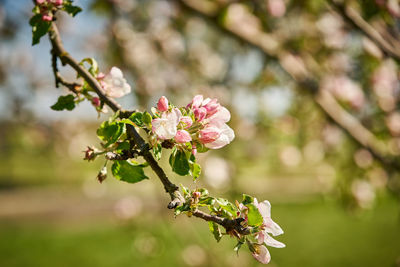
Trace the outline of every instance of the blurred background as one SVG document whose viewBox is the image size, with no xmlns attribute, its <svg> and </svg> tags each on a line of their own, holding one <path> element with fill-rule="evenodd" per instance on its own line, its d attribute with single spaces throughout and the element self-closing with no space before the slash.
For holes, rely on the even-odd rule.
<svg viewBox="0 0 400 267">
<path fill-rule="evenodd" d="M 119 100 L 126 109 L 150 109 L 163 94 L 177 106 L 185 106 L 196 93 L 218 98 L 232 113 L 230 125 L 236 132 L 235 141 L 225 148 L 199 155 L 203 173 L 195 184 L 190 177 L 178 177 L 170 172 L 165 154 L 161 163 L 175 184 L 182 183 L 191 188 L 207 187 L 212 195 L 225 197 L 233 201 L 245 193 L 271 201 L 273 218 L 286 232 L 277 239 L 287 244 L 285 249 L 270 248 L 272 259 L 270 266 L 400 266 L 400 219 L 399 215 L 400 171 L 399 52 L 400 8 L 398 0 L 345 1 L 347 8 L 340 3 L 320 0 L 261 0 L 245 1 L 223 0 L 214 1 L 198 0 L 82 0 L 73 2 L 85 10 L 73 19 L 60 13 L 57 19 L 66 48 L 75 58 L 94 57 L 99 61 L 101 72 L 107 72 L 113 66 L 121 67 L 134 92 Z M 57 112 L 49 108 L 66 89 L 55 89 L 51 68 L 49 41 L 44 37 L 39 45 L 31 47 L 31 30 L 28 23 L 33 5 L 32 1 L 0 0 L 0 266 L 259 266 L 245 247 L 237 255 L 233 250 L 235 240 L 225 236 L 218 244 L 209 232 L 207 224 L 196 218 L 176 217 L 166 207 L 168 199 L 159 181 L 148 171 L 150 179 L 137 184 L 127 184 L 110 177 L 101 184 L 97 182 L 96 175 L 104 163 L 101 159 L 89 163 L 82 160 L 87 145 L 98 145 L 95 129 L 110 113 L 99 116 L 90 104 L 82 103 L 72 112 Z M 61 72 L 72 81 L 76 76 L 68 67 Z M 376 32 L 381 39 L 367 36 L 370 29 Z"/>
</svg>

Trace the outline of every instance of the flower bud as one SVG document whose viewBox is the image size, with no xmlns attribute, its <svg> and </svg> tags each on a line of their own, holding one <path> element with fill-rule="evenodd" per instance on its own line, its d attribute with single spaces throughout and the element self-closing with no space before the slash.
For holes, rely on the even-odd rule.
<svg viewBox="0 0 400 267">
<path fill-rule="evenodd" d="M 63 4 L 63 0 L 54 0 L 53 3 L 57 6 L 59 6 Z"/>
<path fill-rule="evenodd" d="M 193 156 L 194 154 L 194 157 L 197 153 L 197 149 L 195 144 L 192 144 L 192 151 L 191 152 Z"/>
<path fill-rule="evenodd" d="M 207 127 L 200 131 L 199 132 L 199 141 L 203 144 L 214 142 L 216 140 L 217 140 L 220 135 L 220 131 L 218 128 L 214 127 L 210 126 L 212 127 Z"/>
<path fill-rule="evenodd" d="M 203 107 L 199 107 L 201 108 L 195 108 L 194 111 L 195 118 L 199 121 L 201 121 L 205 118 L 207 114 L 207 110 Z"/>
<path fill-rule="evenodd" d="M 207 103 L 207 104 L 203 106 L 207 111 L 207 115 L 210 116 L 216 113 L 221 106 L 217 101 L 217 99 L 213 99 L 211 100 Z"/>
<path fill-rule="evenodd" d="M 186 143 L 192 141 L 192 139 L 190 135 L 187 131 L 183 130 L 178 130 L 175 136 L 175 141 L 178 143 Z"/>
<path fill-rule="evenodd" d="M 200 192 L 196 191 L 192 193 L 193 198 L 200 198 L 201 194 Z"/>
<path fill-rule="evenodd" d="M 162 112 L 168 110 L 168 99 L 164 96 L 162 96 L 159 100 L 157 104 L 157 109 Z"/>
<path fill-rule="evenodd" d="M 203 96 L 201 95 L 197 95 L 192 99 L 191 104 L 190 102 L 187 106 L 187 108 L 193 107 L 191 108 L 199 108 L 201 105 L 203 101 Z"/>
<path fill-rule="evenodd" d="M 100 100 L 99 97 L 93 97 L 91 103 L 92 101 L 92 103 L 95 107 L 99 107 L 101 103 L 100 104 Z"/>
<path fill-rule="evenodd" d="M 42 20 L 45 21 L 49 22 L 53 20 L 53 17 L 51 13 L 47 13 L 49 14 L 43 14 L 42 16 Z"/>
<path fill-rule="evenodd" d="M 190 127 L 191 127 L 191 126 L 193 123 L 192 119 L 188 116 L 185 116 L 181 117 L 180 121 L 184 123 L 185 125 L 184 129 L 185 128 L 186 129 Z"/>
<path fill-rule="evenodd" d="M 36 3 L 40 5 L 41 4 L 42 4 L 47 0 L 36 0 Z"/>
</svg>

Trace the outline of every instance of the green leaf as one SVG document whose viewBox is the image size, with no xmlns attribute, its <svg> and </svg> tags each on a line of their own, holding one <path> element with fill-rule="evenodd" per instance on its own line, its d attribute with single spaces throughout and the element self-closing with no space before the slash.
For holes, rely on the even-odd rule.
<svg viewBox="0 0 400 267">
<path fill-rule="evenodd" d="M 181 184 L 180 186 L 181 186 L 183 194 L 185 198 L 191 196 L 191 192 L 190 192 L 189 188 L 186 187 Z"/>
<path fill-rule="evenodd" d="M 97 134 L 100 139 L 105 142 L 105 147 L 107 147 L 111 144 L 115 143 L 124 132 L 125 130 L 125 125 L 122 123 L 105 121 L 105 122 L 102 123 L 97 131 Z"/>
<path fill-rule="evenodd" d="M 143 167 L 144 169 L 143 164 L 137 164 L 131 163 L 127 161 L 115 161 L 112 166 L 111 168 L 113 176 L 117 179 L 123 181 L 130 183 L 136 183 L 149 178 L 144 174 Z"/>
<path fill-rule="evenodd" d="M 199 205 L 205 206 L 209 206 L 214 205 L 215 201 L 216 200 L 212 197 L 203 197 L 205 198 L 200 198 L 199 201 Z"/>
<path fill-rule="evenodd" d="M 161 144 L 157 144 L 157 145 L 153 147 L 153 153 L 156 159 L 159 160 L 161 159 L 162 152 L 162 148 Z"/>
<path fill-rule="evenodd" d="M 246 206 L 248 209 L 248 224 L 251 226 L 258 226 L 262 225 L 263 221 L 263 218 L 258 209 L 254 204 L 247 204 Z"/>
<path fill-rule="evenodd" d="M 185 152 L 178 150 L 174 150 L 170 157 L 169 162 L 171 166 L 173 171 L 178 174 L 182 176 L 188 175 L 190 171 L 190 167 L 188 158 L 187 157 Z"/>
<path fill-rule="evenodd" d="M 64 110 L 65 109 L 70 111 L 74 109 L 75 107 L 75 103 L 74 96 L 71 94 L 64 96 L 60 96 L 55 104 L 51 106 L 51 109 L 58 111 Z"/>
<path fill-rule="evenodd" d="M 191 175 L 192 175 L 194 180 L 195 180 L 200 176 L 201 172 L 201 166 L 199 164 L 195 163 L 191 164 L 190 163 Z"/>
<path fill-rule="evenodd" d="M 217 241 L 218 243 L 221 240 L 222 236 L 222 234 L 218 226 L 215 222 L 208 222 L 209 226 L 209 228 L 214 237 Z"/>
<path fill-rule="evenodd" d="M 64 0 L 62 10 L 63 10 L 69 14 L 73 17 L 77 14 L 82 11 L 82 8 L 81 8 L 77 6 L 72 5 L 72 1 L 66 0 Z"/>
<path fill-rule="evenodd" d="M 42 15 L 40 14 L 35 14 L 30 20 L 30 22 L 29 22 L 32 27 L 32 46 L 35 45 L 39 43 L 41 38 L 42 37 L 49 31 L 51 24 L 51 22 L 45 21 L 42 20 Z"/>
<path fill-rule="evenodd" d="M 136 112 L 132 114 L 129 118 L 135 125 L 139 127 L 143 127 L 144 125 L 143 118 L 143 114 L 140 112 Z"/>
<path fill-rule="evenodd" d="M 127 141 L 119 143 L 118 144 L 118 145 L 116 149 L 116 151 L 119 151 L 120 152 L 124 150 L 129 150 L 130 148 L 130 143 Z"/>
<path fill-rule="evenodd" d="M 175 207 L 175 216 L 176 216 L 185 211 L 190 211 L 190 205 L 189 205 L 185 203 L 184 205 L 180 206 L 179 205 L 176 209 Z"/>
<path fill-rule="evenodd" d="M 237 211 L 234 205 L 227 200 L 222 198 L 217 198 L 216 200 L 220 207 L 230 215 L 230 217 L 231 217 L 235 216 Z"/>
<path fill-rule="evenodd" d="M 242 203 L 245 205 L 252 203 L 254 203 L 254 199 L 253 197 L 246 194 L 243 194 L 243 199 Z"/>
<path fill-rule="evenodd" d="M 143 122 L 146 124 L 151 124 L 152 120 L 152 116 L 147 111 L 143 113 Z"/>
</svg>

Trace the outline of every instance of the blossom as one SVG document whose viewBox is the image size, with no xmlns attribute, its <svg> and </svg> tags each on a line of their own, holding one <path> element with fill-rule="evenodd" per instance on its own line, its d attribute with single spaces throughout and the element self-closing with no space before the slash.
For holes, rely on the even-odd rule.
<svg viewBox="0 0 400 267">
<path fill-rule="evenodd" d="M 195 118 L 199 121 L 201 121 L 205 118 L 207 114 L 207 110 L 203 107 L 199 107 L 201 108 L 195 108 L 194 111 Z"/>
<path fill-rule="evenodd" d="M 48 21 L 49 22 L 53 20 L 53 15 L 50 13 L 46 14 L 43 14 L 42 17 L 43 22 L 44 21 Z"/>
<path fill-rule="evenodd" d="M 222 124 L 219 129 L 220 131 L 219 135 L 216 139 L 211 142 L 205 144 L 206 147 L 212 149 L 218 149 L 223 147 L 231 142 L 234 138 L 235 137 L 234 132 L 227 124 Z"/>
<path fill-rule="evenodd" d="M 279 225 L 274 222 L 271 218 L 271 206 L 268 200 L 259 203 L 255 197 L 254 200 L 254 204 L 258 209 L 263 218 L 263 223 L 261 227 L 262 230 L 256 234 L 256 236 L 258 243 L 253 245 L 256 247 L 254 253 L 252 250 L 252 256 L 260 262 L 265 264 L 270 261 L 270 255 L 265 245 L 278 248 L 282 248 L 286 245 L 278 241 L 269 235 L 269 233 L 275 236 L 283 234 L 283 231 Z"/>
<path fill-rule="evenodd" d="M 122 71 L 118 68 L 116 67 L 112 67 L 109 73 L 104 76 L 105 77 L 101 79 L 101 84 L 107 96 L 113 97 L 114 98 L 118 98 L 123 96 L 131 92 L 131 87 L 123 77 Z"/>
<path fill-rule="evenodd" d="M 192 139 L 189 133 L 185 130 L 178 130 L 175 136 L 175 141 L 178 143 L 186 143 L 192 141 Z"/>
<path fill-rule="evenodd" d="M 263 245 L 257 244 L 253 244 L 253 248 L 252 255 L 256 260 L 263 264 L 267 264 L 270 262 L 271 258 L 270 254 L 267 248 Z"/>
<path fill-rule="evenodd" d="M 182 115 L 179 109 L 175 108 L 170 112 L 163 112 L 161 118 L 157 118 L 152 120 L 152 132 L 156 134 L 159 139 L 171 139 L 175 137 L 177 133 L 177 127 L 179 122 Z"/>
<path fill-rule="evenodd" d="M 187 108 L 196 108 L 200 107 L 203 101 L 203 96 L 201 95 L 196 95 L 192 100 L 187 106 Z"/>
<path fill-rule="evenodd" d="M 221 133 L 220 129 L 216 127 L 210 126 L 211 127 L 207 127 L 202 130 L 199 131 L 199 141 L 203 144 L 207 144 L 215 141 L 220 137 Z"/>
<path fill-rule="evenodd" d="M 159 100 L 157 104 L 157 106 L 158 110 L 164 112 L 162 111 L 167 111 L 168 109 L 168 99 L 164 96 L 162 96 Z"/>
<path fill-rule="evenodd" d="M 101 103 L 99 97 L 93 97 L 91 101 L 92 103 L 95 107 L 99 107 Z"/>
<path fill-rule="evenodd" d="M 188 116 L 182 116 L 180 120 L 182 123 L 183 121 L 184 127 L 184 128 L 188 128 L 192 126 L 193 122 L 191 118 Z"/>
</svg>

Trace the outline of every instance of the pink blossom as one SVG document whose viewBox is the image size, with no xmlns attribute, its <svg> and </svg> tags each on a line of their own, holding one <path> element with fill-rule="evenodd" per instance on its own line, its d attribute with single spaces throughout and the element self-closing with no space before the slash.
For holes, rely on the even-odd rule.
<svg viewBox="0 0 400 267">
<path fill-rule="evenodd" d="M 52 14 L 48 13 L 49 14 L 43 14 L 42 17 L 43 22 L 44 21 L 48 21 L 49 22 L 53 20 L 53 18 Z"/>
<path fill-rule="evenodd" d="M 92 103 L 95 107 L 99 107 L 100 105 L 100 101 L 99 97 L 93 97 L 91 103 L 92 101 Z"/>
<path fill-rule="evenodd" d="M 106 94 L 107 95 L 114 98 L 118 98 L 123 96 L 131 92 L 131 88 L 129 84 L 127 83 L 126 79 L 124 79 L 122 71 L 118 68 L 116 67 L 112 67 L 109 73 L 103 77 L 101 84 Z"/>
<path fill-rule="evenodd" d="M 252 256 L 260 262 L 265 264 L 269 262 L 271 257 L 266 246 L 276 247 L 277 248 L 282 248 L 286 245 L 278 241 L 271 237 L 268 233 L 270 233 L 275 236 L 278 235 L 283 234 L 283 231 L 278 224 L 275 223 L 271 218 L 271 207 L 270 203 L 266 200 L 262 202 L 258 203 L 257 199 L 254 197 L 254 204 L 258 209 L 263 218 L 263 224 L 261 228 L 265 230 L 258 232 L 256 236 L 258 244 L 253 244 L 254 248 L 254 253 L 252 250 Z"/>
<path fill-rule="evenodd" d="M 207 116 L 210 116 L 214 114 L 219 110 L 221 106 L 217 101 L 217 99 L 213 99 L 209 101 L 208 100 L 207 104 L 206 104 L 202 106 L 207 110 Z"/>
<path fill-rule="evenodd" d="M 230 120 L 231 116 L 229 111 L 224 107 L 220 107 L 216 113 L 211 116 L 207 119 L 210 125 L 221 126 Z"/>
<path fill-rule="evenodd" d="M 170 139 L 174 138 L 177 133 L 177 127 L 179 122 L 182 115 L 179 109 L 175 108 L 170 112 L 164 112 L 161 117 L 162 118 L 157 118 L 152 120 L 152 132 L 156 134 L 159 139 Z"/>
<path fill-rule="evenodd" d="M 52 2 L 57 6 L 59 6 L 63 4 L 63 0 L 53 0 Z"/>
<path fill-rule="evenodd" d="M 205 144 L 213 142 L 218 139 L 221 133 L 221 131 L 219 128 L 211 126 L 205 128 L 204 129 L 199 131 L 199 141 L 203 144 Z"/>
<path fill-rule="evenodd" d="M 195 144 L 192 144 L 192 149 L 191 153 L 195 156 L 197 153 L 197 148 Z"/>
<path fill-rule="evenodd" d="M 175 141 L 178 143 L 186 143 L 192 141 L 192 139 L 189 133 L 185 130 L 178 130 L 175 136 Z"/>
<path fill-rule="evenodd" d="M 284 0 L 268 0 L 267 5 L 268 12 L 269 12 L 271 16 L 276 17 L 280 17 L 284 15 L 286 11 L 286 8 Z"/>
<path fill-rule="evenodd" d="M 197 95 L 192 99 L 191 104 L 190 102 L 187 106 L 187 108 L 193 107 L 191 108 L 199 108 L 201 105 L 203 101 L 203 96 L 201 95 Z"/>
<path fill-rule="evenodd" d="M 184 123 L 185 127 L 183 128 L 188 128 L 192 126 L 193 123 L 192 119 L 188 116 L 182 116 L 180 120 L 180 121 Z"/>
<path fill-rule="evenodd" d="M 271 258 L 270 254 L 267 248 L 263 245 L 257 244 L 253 244 L 253 248 L 252 255 L 256 260 L 263 264 L 267 264 L 270 262 Z"/>
<path fill-rule="evenodd" d="M 199 121 L 201 121 L 205 118 L 207 114 L 207 110 L 203 107 L 199 107 L 201 108 L 195 108 L 194 111 L 195 118 Z"/>
<path fill-rule="evenodd" d="M 222 124 L 219 128 L 219 136 L 212 141 L 204 144 L 206 147 L 212 149 L 218 149 L 223 147 L 231 142 L 234 138 L 235 137 L 234 132 L 227 124 Z M 216 128 L 214 127 L 209 127 L 212 128 Z"/>
<path fill-rule="evenodd" d="M 36 0 L 36 3 L 40 5 L 41 4 L 42 4 L 47 0 Z"/>
<path fill-rule="evenodd" d="M 158 110 L 164 112 L 162 111 L 167 111 L 168 109 L 168 99 L 164 96 L 162 96 L 159 100 L 157 104 L 157 106 Z"/>
</svg>

